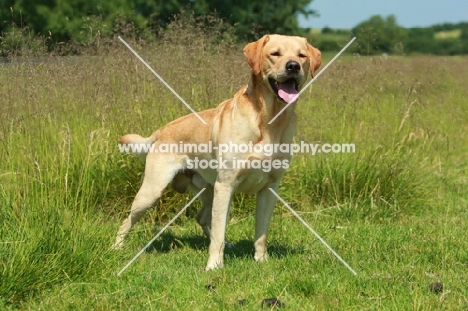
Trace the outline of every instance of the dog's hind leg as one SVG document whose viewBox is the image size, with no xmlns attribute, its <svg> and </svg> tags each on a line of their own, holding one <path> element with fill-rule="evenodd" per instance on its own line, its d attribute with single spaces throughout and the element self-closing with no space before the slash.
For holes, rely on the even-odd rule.
<svg viewBox="0 0 468 311">
<path fill-rule="evenodd" d="M 213 190 L 213 185 L 206 185 L 206 190 L 200 195 L 200 199 L 202 203 L 201 210 L 196 214 L 196 219 L 200 226 L 202 227 L 203 231 L 208 238 L 210 238 L 211 227 L 212 211 L 213 199 L 214 195 Z"/>
<path fill-rule="evenodd" d="M 196 216 L 197 221 L 202 228 L 205 235 L 209 238 L 211 238 L 212 216 L 212 210 L 214 194 L 214 190 L 212 185 L 207 184 L 205 187 L 207 189 L 200 195 L 200 199 L 202 203 L 201 209 L 199 211 Z M 225 240 L 225 248 L 229 248 L 233 247 L 233 244 Z"/>
<path fill-rule="evenodd" d="M 112 247 L 116 249 L 122 247 L 124 239 L 134 224 L 152 207 L 155 202 L 161 195 L 163 191 L 172 180 L 178 171 L 182 168 L 181 164 L 176 162 L 176 159 L 173 155 L 149 154 L 146 163 L 145 174 L 142 185 L 135 198 L 132 204 L 130 215 L 123 222 L 118 231 L 116 239 Z"/>
<path fill-rule="evenodd" d="M 225 234 L 229 211 L 230 210 L 231 200 L 234 190 L 233 182 L 227 181 L 219 181 L 219 177 L 214 186 L 214 195 L 212 211 L 212 226 L 210 236 L 209 256 L 206 268 L 205 269 L 206 271 L 218 268 L 222 268 L 223 266 L 225 242 Z"/>
</svg>

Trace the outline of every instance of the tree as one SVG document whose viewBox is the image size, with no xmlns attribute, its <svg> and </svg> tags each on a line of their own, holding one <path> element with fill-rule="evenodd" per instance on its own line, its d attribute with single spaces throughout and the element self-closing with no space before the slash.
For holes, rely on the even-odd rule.
<svg viewBox="0 0 468 311">
<path fill-rule="evenodd" d="M 206 0 L 210 7 L 216 8 L 222 17 L 226 18 L 232 23 L 236 23 L 237 33 L 241 36 L 245 36 L 250 39 L 256 35 L 261 35 L 267 33 L 298 34 L 300 31 L 297 18 L 300 13 L 306 16 L 317 14 L 308 7 L 310 0 L 304 0 L 286 1 L 282 0 L 258 1 L 245 0 L 241 1 L 232 1 L 230 6 L 223 5 L 225 2 L 221 0 Z M 254 29 L 258 34 L 253 33 Z"/>
<path fill-rule="evenodd" d="M 434 32 L 433 28 L 409 28 L 407 31 L 408 34 L 405 46 L 406 51 L 412 53 L 412 52 L 421 53 L 435 53 L 437 43 L 435 39 Z"/>
<path fill-rule="evenodd" d="M 405 41 L 407 36 L 406 30 L 397 24 L 395 16 L 391 15 L 384 19 L 381 15 L 376 15 L 356 26 L 352 31 L 356 37 L 357 45 L 356 51 L 362 54 L 369 55 L 380 53 L 401 53 L 402 45 Z"/>
<path fill-rule="evenodd" d="M 55 41 L 66 41 L 72 38 L 82 42 L 86 36 L 84 33 L 91 31 L 90 27 L 95 27 L 97 31 L 102 31 L 105 25 L 109 25 L 115 17 L 124 15 L 127 19 L 137 21 L 144 25 L 144 20 L 139 18 L 133 11 L 129 0 L 100 1 L 99 4 L 92 0 L 69 1 L 63 0 L 15 0 L 1 5 L 0 14 L 0 18 L 2 22 L 0 26 L 0 31 L 7 31 L 13 27 L 21 28 L 26 27 L 33 30 L 38 34 L 49 36 Z M 7 17 L 6 11 L 10 11 Z"/>
<path fill-rule="evenodd" d="M 465 46 L 466 45 L 468 45 L 468 25 L 465 25 L 464 28 L 463 27 L 461 31 L 460 38 L 461 40 L 464 41 Z"/>
<path fill-rule="evenodd" d="M 316 13 L 308 7 L 311 0 L 294 0 L 290 1 L 278 0 L 265 1 L 259 0 L 242 0 L 238 1 L 230 0 L 119 0 L 107 1 L 81 0 L 74 1 L 58 0 L 0 0 L 0 32 L 6 31 L 13 26 L 33 29 L 36 33 L 49 34 L 58 41 L 65 40 L 75 37 L 86 31 L 86 24 L 98 17 L 102 25 L 109 25 L 116 16 L 121 16 L 138 23 L 138 27 L 143 27 L 148 23 L 157 27 L 163 27 L 169 23 L 173 16 L 181 11 L 192 12 L 197 16 L 214 12 L 232 24 L 237 24 L 236 29 L 238 37 L 252 37 L 253 32 L 257 29 L 258 35 L 266 33 L 276 33 L 291 34 L 300 32 L 297 19 L 298 14 L 310 15 Z"/>
<path fill-rule="evenodd" d="M 301 0 L 285 1 L 273 0 L 269 1 L 253 0 L 242 0 L 238 1 L 230 0 L 180 0 L 162 1 L 138 0 L 135 7 L 136 11 L 150 18 L 152 24 L 165 26 L 174 15 L 179 13 L 181 9 L 192 12 L 197 16 L 214 13 L 236 27 L 236 32 L 239 37 L 246 37 L 250 39 L 266 33 L 271 33 L 296 34 L 300 32 L 297 18 L 300 13 L 306 16 L 314 15 L 317 13 L 308 7 L 312 0 Z"/>
</svg>

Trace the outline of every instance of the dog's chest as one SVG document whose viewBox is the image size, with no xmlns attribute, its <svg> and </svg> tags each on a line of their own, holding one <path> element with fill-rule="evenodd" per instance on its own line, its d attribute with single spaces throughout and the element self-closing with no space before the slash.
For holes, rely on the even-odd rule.
<svg viewBox="0 0 468 311">
<path fill-rule="evenodd" d="M 243 155 L 238 153 L 234 158 L 231 158 L 231 163 L 232 167 L 239 177 L 237 190 L 240 192 L 251 193 L 255 193 L 266 186 L 266 185 L 280 181 L 285 171 L 290 165 L 291 156 L 288 150 L 290 150 L 290 144 L 282 143 L 266 143 L 262 144 L 253 145 L 251 152 Z"/>
<path fill-rule="evenodd" d="M 251 168 L 245 168 L 239 171 L 239 177 L 238 182 L 237 191 L 252 194 L 256 193 L 263 188 L 268 185 L 276 182 L 280 180 L 284 172 L 287 168 L 289 166 L 289 162 L 287 160 L 275 162 L 272 160 L 268 159 L 256 162 L 255 163 L 256 159 L 254 159 L 250 162 Z M 273 168 L 274 165 L 277 168 Z"/>
</svg>

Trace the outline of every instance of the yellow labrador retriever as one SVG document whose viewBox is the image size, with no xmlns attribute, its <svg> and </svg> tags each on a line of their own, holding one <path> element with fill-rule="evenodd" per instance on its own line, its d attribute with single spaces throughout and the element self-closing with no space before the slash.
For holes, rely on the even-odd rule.
<svg viewBox="0 0 468 311">
<path fill-rule="evenodd" d="M 267 124 L 288 103 L 294 101 L 299 90 L 304 86 L 309 74 L 313 75 L 321 63 L 321 52 L 309 44 L 305 38 L 279 35 L 266 35 L 259 40 L 245 45 L 244 54 L 252 70 L 250 81 L 235 94 L 233 98 L 222 102 L 218 107 L 198 113 L 208 124 L 202 124 L 195 114 L 186 115 L 173 121 L 159 129 L 147 138 L 134 134 L 125 135 L 120 139 L 120 144 L 144 144 L 152 146 L 152 150 L 147 153 L 144 179 L 142 185 L 133 202 L 129 216 L 119 228 L 114 247 L 119 248 L 131 228 L 155 202 L 169 183 L 178 191 L 183 192 L 189 189 L 196 192 L 206 188 L 200 196 L 202 207 L 196 217 L 204 232 L 210 238 L 209 255 L 206 270 L 223 267 L 223 258 L 225 243 L 225 233 L 232 196 L 236 192 L 256 194 L 255 261 L 264 261 L 268 260 L 267 247 L 267 234 L 276 199 L 269 189 L 277 190 L 290 160 L 290 154 L 277 151 L 272 153 L 256 152 L 262 148 L 250 148 L 245 152 L 241 152 L 236 146 L 242 145 L 259 147 L 268 145 L 291 144 L 296 127 L 295 103 L 291 104 L 272 124 Z M 168 145 L 192 145 L 191 151 L 155 152 Z M 276 163 L 270 170 L 249 166 L 247 162 Z M 194 146 L 209 144 L 212 148 L 209 152 L 197 150 Z M 200 163 L 211 163 L 207 166 L 196 166 Z M 220 146 L 229 147 L 221 152 Z M 243 165 L 236 165 L 239 161 L 243 161 Z"/>
</svg>

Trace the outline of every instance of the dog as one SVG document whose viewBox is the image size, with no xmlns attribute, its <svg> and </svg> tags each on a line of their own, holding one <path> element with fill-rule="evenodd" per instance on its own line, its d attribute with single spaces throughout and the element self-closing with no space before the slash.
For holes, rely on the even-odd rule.
<svg viewBox="0 0 468 311">
<path fill-rule="evenodd" d="M 268 154 L 254 151 L 265 145 L 292 144 L 296 128 L 295 99 L 309 76 L 313 76 L 321 64 L 321 52 L 301 37 L 277 35 L 265 35 L 259 40 L 246 45 L 243 51 L 252 72 L 248 85 L 243 86 L 232 98 L 223 102 L 219 106 L 197 113 L 208 124 L 203 124 L 194 113 L 179 118 L 162 127 L 146 138 L 131 133 L 120 138 L 120 144 L 142 144 L 151 145 L 153 151 L 168 145 L 190 144 L 191 146 L 209 144 L 214 147 L 208 152 L 203 152 L 192 149 L 188 152 L 181 150 L 170 152 L 147 152 L 146 157 L 145 173 L 142 185 L 132 203 L 130 215 L 119 228 L 113 247 L 120 248 L 131 227 L 137 222 L 162 194 L 167 185 L 172 182 L 172 187 L 179 192 L 184 192 L 189 189 L 196 192 L 206 189 L 199 195 L 202 205 L 196 217 L 197 221 L 210 241 L 209 256 L 205 271 L 223 267 L 224 261 L 225 233 L 232 197 L 235 192 L 243 192 L 249 194 L 256 194 L 254 261 L 261 262 L 268 260 L 267 245 L 268 228 L 277 197 L 268 188 L 277 191 L 291 157 L 289 153 L 276 150 Z M 237 161 L 248 163 L 272 161 L 274 169 L 268 170 L 257 167 L 236 165 Z M 246 152 L 241 152 L 232 146 L 241 145 L 253 147 Z M 203 163 L 220 164 L 202 168 L 194 165 Z M 289 105 L 270 125 L 269 123 L 285 106 Z M 221 154 L 220 146 L 231 146 Z"/>
</svg>

